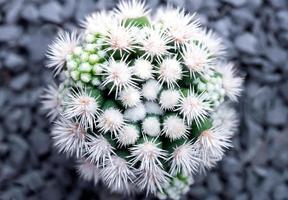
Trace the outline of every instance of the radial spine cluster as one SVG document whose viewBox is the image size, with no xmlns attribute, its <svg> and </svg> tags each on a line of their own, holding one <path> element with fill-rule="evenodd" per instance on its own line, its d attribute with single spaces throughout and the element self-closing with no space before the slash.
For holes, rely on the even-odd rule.
<svg viewBox="0 0 288 200">
<path fill-rule="evenodd" d="M 82 24 L 83 31 L 61 32 L 48 49 L 48 67 L 53 69 L 54 74 L 63 77 L 57 87 L 54 83 L 47 87 L 43 96 L 43 107 L 51 121 L 55 122 L 51 132 L 56 149 L 78 160 L 78 172 L 82 178 L 95 183 L 101 181 L 114 192 L 129 194 L 137 192 L 144 192 L 148 195 L 152 194 L 162 198 L 178 199 L 189 190 L 195 174 L 211 168 L 223 157 L 226 149 L 232 146 L 231 139 L 237 128 L 237 116 L 229 101 L 236 101 L 241 92 L 243 79 L 238 76 L 233 64 L 225 61 L 225 48 L 221 39 L 214 33 L 201 26 L 195 14 L 190 14 L 179 8 L 165 7 L 152 14 L 143 2 L 133 0 L 120 2 L 114 10 L 97 12 L 88 16 Z"/>
</svg>

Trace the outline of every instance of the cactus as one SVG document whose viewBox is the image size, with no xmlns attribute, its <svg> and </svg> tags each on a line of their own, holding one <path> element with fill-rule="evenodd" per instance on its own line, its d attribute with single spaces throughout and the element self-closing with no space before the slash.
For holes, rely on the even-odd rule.
<svg viewBox="0 0 288 200">
<path fill-rule="evenodd" d="M 211 168 L 223 157 L 226 149 L 232 146 L 231 139 L 236 130 L 238 121 L 236 113 L 230 106 L 229 101 L 236 101 L 241 92 L 242 78 L 238 76 L 232 64 L 225 61 L 225 48 L 221 39 L 213 32 L 202 27 L 195 14 L 190 14 L 181 9 L 169 7 L 161 8 L 153 16 L 143 2 L 131 1 L 121 2 L 113 11 L 103 11 L 91 14 L 84 20 L 82 32 L 60 32 L 56 40 L 50 46 L 47 54 L 49 61 L 47 67 L 53 69 L 55 75 L 65 76 L 58 83 L 48 86 L 43 97 L 43 107 L 54 124 L 52 130 L 52 138 L 57 149 L 78 161 L 78 172 L 82 178 L 97 183 L 99 179 L 114 192 L 132 194 L 139 191 L 155 195 L 162 199 L 169 198 L 178 199 L 189 190 L 189 186 L 193 183 L 193 175 Z"/>
</svg>

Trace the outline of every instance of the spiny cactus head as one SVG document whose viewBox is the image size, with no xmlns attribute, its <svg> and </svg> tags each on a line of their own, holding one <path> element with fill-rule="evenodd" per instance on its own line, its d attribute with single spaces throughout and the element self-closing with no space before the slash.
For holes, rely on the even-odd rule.
<svg viewBox="0 0 288 200">
<path fill-rule="evenodd" d="M 43 96 L 43 106 L 51 120 L 55 122 L 52 135 L 56 148 L 70 156 L 74 156 L 79 160 L 78 169 L 80 176 L 87 180 L 101 181 L 114 192 L 133 193 L 138 190 L 164 198 L 179 199 L 183 193 L 187 192 L 193 181 L 193 175 L 211 168 L 224 156 L 225 150 L 231 146 L 231 138 L 236 129 L 238 120 L 235 112 L 226 102 L 230 100 L 236 101 L 241 92 L 242 78 L 238 76 L 232 64 L 225 62 L 225 48 L 220 38 L 214 33 L 202 27 L 196 15 L 187 13 L 183 10 L 170 7 L 159 9 L 154 16 L 142 1 L 122 1 L 113 11 L 103 11 L 89 15 L 82 24 L 83 32 L 61 32 L 48 51 L 48 67 L 53 69 L 55 75 L 63 74 L 65 78 L 58 86 L 49 86 Z"/>
</svg>

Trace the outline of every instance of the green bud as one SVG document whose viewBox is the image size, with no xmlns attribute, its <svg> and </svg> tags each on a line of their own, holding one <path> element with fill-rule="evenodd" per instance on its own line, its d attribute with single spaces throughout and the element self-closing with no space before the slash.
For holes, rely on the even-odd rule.
<svg viewBox="0 0 288 200">
<path fill-rule="evenodd" d="M 86 83 L 90 82 L 92 78 L 91 75 L 92 74 L 86 73 L 82 73 L 80 76 L 80 80 Z"/>
<path fill-rule="evenodd" d="M 72 79 L 75 81 L 79 80 L 80 76 L 80 75 L 79 71 L 71 71 L 70 76 L 71 74 Z"/>
<path fill-rule="evenodd" d="M 125 23 L 124 21 L 125 26 L 133 26 L 142 27 L 149 26 L 150 24 L 149 19 L 145 16 L 141 16 L 143 17 L 133 18 L 129 18 L 125 20 Z"/>
<path fill-rule="evenodd" d="M 82 72 L 90 72 L 92 70 L 92 66 L 87 62 L 83 62 L 85 63 L 81 63 L 79 67 L 79 70 Z"/>
</svg>

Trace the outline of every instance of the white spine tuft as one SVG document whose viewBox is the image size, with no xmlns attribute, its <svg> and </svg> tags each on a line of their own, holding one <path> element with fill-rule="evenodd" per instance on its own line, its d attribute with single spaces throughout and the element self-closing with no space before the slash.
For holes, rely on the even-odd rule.
<svg viewBox="0 0 288 200">
<path fill-rule="evenodd" d="M 133 51 L 131 50 L 135 48 L 135 39 L 132 33 L 133 33 L 133 28 L 132 30 L 131 26 L 125 26 L 124 24 L 121 23 L 117 24 L 116 24 L 112 27 L 111 27 L 106 36 L 104 44 L 108 45 L 109 46 L 107 49 L 107 50 L 111 50 L 114 52 L 119 51 L 121 56 L 123 53 L 124 52 L 128 52 Z"/>
<path fill-rule="evenodd" d="M 163 170 L 163 166 L 160 160 L 161 159 L 165 160 L 166 152 L 157 146 L 160 145 L 156 143 L 156 139 L 149 142 L 144 136 L 144 142 L 135 146 L 131 148 L 131 156 L 133 157 L 132 161 L 132 165 L 136 165 L 136 163 L 140 163 L 139 167 L 136 171 L 138 176 L 136 180 L 136 183 L 140 190 L 147 190 L 147 194 L 150 193 L 156 193 L 158 188 L 161 192 L 163 185 L 168 183 L 168 173 Z"/>
<path fill-rule="evenodd" d="M 96 99 L 89 93 L 84 89 L 82 89 L 76 90 L 73 89 L 68 93 L 67 98 L 63 103 L 65 107 L 64 114 L 65 118 L 70 119 L 76 118 L 83 127 L 88 128 L 92 128 L 95 124 L 96 119 L 99 114 L 100 110 L 99 106 Z"/>
<path fill-rule="evenodd" d="M 160 9 L 158 13 L 157 14 L 157 21 L 158 21 L 163 24 L 164 28 L 168 29 L 168 33 L 171 37 L 177 46 L 185 44 L 190 40 L 191 40 L 192 36 L 199 31 L 200 24 L 198 20 L 196 19 L 195 14 L 192 15 L 188 14 L 183 10 L 178 9 L 174 9 L 170 7 L 169 7 L 165 9 Z"/>
<path fill-rule="evenodd" d="M 163 113 L 163 111 L 158 103 L 150 101 L 147 101 L 144 103 L 147 114 L 162 115 Z"/>
<path fill-rule="evenodd" d="M 54 141 L 54 145 L 58 148 L 59 152 L 63 152 L 67 154 L 68 156 L 72 156 L 74 155 L 78 158 L 82 157 L 84 152 L 87 147 L 85 142 L 86 136 L 86 132 L 84 128 L 83 128 L 78 124 L 64 118 L 62 118 L 57 121 L 56 121 L 51 133 Z"/>
<path fill-rule="evenodd" d="M 212 109 L 210 108 L 210 104 L 206 99 L 206 97 L 204 93 L 203 93 L 199 95 L 190 89 L 187 96 L 182 95 L 180 99 L 177 110 L 179 110 L 182 115 L 189 125 L 190 125 L 194 120 L 198 126 L 205 118 L 206 118 L 208 114 Z"/>
<path fill-rule="evenodd" d="M 82 160 L 77 163 L 77 171 L 81 178 L 82 178 L 87 181 L 93 181 L 94 185 L 95 184 L 96 186 L 100 179 L 100 170 L 97 166 L 90 162 L 86 160 Z"/>
<path fill-rule="evenodd" d="M 173 110 L 176 106 L 177 105 L 179 100 L 181 96 L 179 91 L 177 90 L 165 90 L 161 92 L 159 101 L 162 109 L 169 110 Z"/>
<path fill-rule="evenodd" d="M 55 84 L 51 84 L 53 85 L 49 85 L 46 89 L 45 87 L 44 93 L 41 97 L 42 109 L 45 111 L 47 111 L 47 116 L 49 117 L 50 121 L 54 121 L 59 115 L 62 111 L 61 104 L 62 106 L 62 99 L 59 90 Z"/>
<path fill-rule="evenodd" d="M 97 125 L 100 129 L 101 132 L 105 133 L 110 132 L 116 135 L 117 136 L 118 134 L 122 129 L 125 124 L 124 117 L 122 113 L 117 109 L 113 108 L 108 108 L 99 116 L 98 121 L 98 125 Z"/>
<path fill-rule="evenodd" d="M 232 63 L 227 63 L 229 64 L 226 64 L 216 67 L 216 71 L 220 73 L 222 76 L 222 84 L 226 94 L 232 101 L 237 101 L 237 97 L 240 96 L 242 90 L 243 78 L 239 77 L 236 76 L 236 72 Z"/>
<path fill-rule="evenodd" d="M 158 75 L 158 79 L 162 86 L 163 83 L 167 84 L 168 88 L 171 88 L 178 84 L 176 82 L 182 78 L 182 68 L 179 61 L 178 61 L 174 58 L 167 58 L 163 60 L 163 61 L 160 65 L 158 72 L 159 76 Z"/>
<path fill-rule="evenodd" d="M 129 121 L 133 122 L 137 122 L 144 119 L 146 115 L 146 110 L 144 105 L 140 103 L 140 104 L 137 105 L 133 107 L 126 109 L 126 111 L 124 113 L 124 118 L 128 120 Z"/>
<path fill-rule="evenodd" d="M 197 171 L 199 164 L 200 161 L 197 150 L 195 149 L 193 145 L 189 142 L 190 143 L 185 143 L 181 145 L 178 147 L 176 147 L 171 155 L 170 160 L 171 158 L 171 166 L 170 170 L 171 174 L 177 175 L 178 173 L 182 173 L 185 175 L 190 175 L 197 172 Z"/>
<path fill-rule="evenodd" d="M 67 60 L 68 56 L 72 54 L 74 50 L 77 46 L 79 42 L 80 38 L 77 33 L 74 30 L 72 33 L 64 32 L 60 32 L 55 40 L 51 46 L 50 44 L 48 51 L 47 56 L 49 60 L 47 67 L 50 68 L 54 67 L 54 71 L 55 75 L 59 74 L 64 66 Z"/>
<path fill-rule="evenodd" d="M 162 131 L 164 135 L 172 140 L 174 140 L 179 139 L 185 137 L 183 138 L 187 138 L 187 135 L 189 132 L 188 126 L 186 125 L 184 120 L 181 118 L 175 115 L 171 115 L 164 120 L 163 125 L 163 129 Z"/>
<path fill-rule="evenodd" d="M 150 116 L 152 117 L 147 117 L 143 120 L 142 127 L 143 132 L 148 135 L 154 137 L 159 135 L 160 133 L 161 128 L 160 125 L 161 125 L 158 117 Z"/>
<path fill-rule="evenodd" d="M 113 148 L 109 142 L 101 135 L 94 136 L 90 135 L 89 134 L 87 144 L 89 148 L 88 148 L 87 152 L 88 160 L 95 164 L 97 167 L 102 166 L 106 163 L 106 160 L 111 161 L 111 155 L 114 154 L 113 149 Z"/>
<path fill-rule="evenodd" d="M 122 131 L 120 131 L 117 137 L 118 141 L 119 142 L 121 147 L 124 146 L 124 147 L 130 145 L 135 144 L 138 139 L 140 135 L 140 131 L 139 130 L 136 126 L 131 124 L 128 124 L 123 127 Z"/>
<path fill-rule="evenodd" d="M 238 116 L 235 109 L 234 109 L 227 103 L 223 103 L 217 108 L 216 112 L 212 114 L 213 124 L 215 127 L 222 126 L 224 129 L 229 130 L 233 133 L 236 131 L 239 124 L 239 121 Z"/>
<path fill-rule="evenodd" d="M 141 96 L 140 92 L 136 88 L 130 87 L 128 87 L 120 92 L 119 97 L 120 100 L 125 107 L 131 107 L 135 106 L 141 102 Z"/>
<path fill-rule="evenodd" d="M 83 28 L 85 28 L 86 40 L 87 42 L 87 38 L 89 43 L 90 41 L 94 39 L 94 35 L 97 34 L 106 35 L 111 28 L 112 27 L 115 25 L 115 19 L 113 18 L 111 13 L 106 11 L 102 11 L 100 12 L 92 13 L 92 14 L 88 16 L 82 24 Z"/>
<path fill-rule="evenodd" d="M 155 58 L 159 61 L 160 60 L 162 60 L 163 56 L 169 53 L 168 51 L 171 47 L 168 45 L 171 41 L 171 38 L 167 35 L 163 29 L 154 27 L 156 28 L 147 28 L 145 33 L 144 36 L 139 36 L 138 41 L 139 39 L 140 46 L 139 48 L 145 52 L 143 57 L 148 57 L 146 58 L 153 60 L 151 59 Z"/>
<path fill-rule="evenodd" d="M 154 74 L 153 65 L 148 60 L 142 59 L 137 59 L 134 64 L 133 67 L 133 74 L 141 79 L 146 80 L 152 78 L 153 78 L 153 72 Z"/>
<path fill-rule="evenodd" d="M 128 194 L 132 191 L 130 191 L 131 187 L 130 185 L 135 176 L 133 172 L 134 169 L 130 167 L 129 163 L 127 163 L 127 161 L 122 158 L 116 156 L 112 156 L 110 161 L 106 162 L 105 166 L 101 171 L 101 177 L 103 181 L 112 191 L 113 192 L 123 192 Z"/>
<path fill-rule="evenodd" d="M 116 91 L 115 95 L 117 98 L 118 93 L 124 89 L 130 86 L 135 86 L 135 84 L 132 77 L 132 69 L 123 61 L 119 61 L 111 60 L 108 65 L 104 66 L 103 72 L 104 73 L 102 74 L 106 76 L 102 86 L 105 86 L 111 84 L 112 84 L 112 86 L 109 93 L 111 93 L 113 90 L 114 88 Z"/>
<path fill-rule="evenodd" d="M 146 16 L 148 15 L 150 11 L 149 10 L 145 5 L 145 3 L 137 0 L 133 0 L 127 1 L 122 0 L 117 6 L 117 7 L 115 10 L 117 16 L 122 20 L 123 20 L 131 18 L 137 18 L 141 17 Z"/>
<path fill-rule="evenodd" d="M 226 128 L 221 126 L 216 127 L 214 126 L 210 129 L 206 130 L 202 132 L 196 141 L 195 140 L 194 146 L 197 150 L 201 160 L 200 165 L 200 170 L 205 172 L 205 168 L 209 168 L 213 167 L 216 163 L 217 161 L 221 160 L 224 154 L 225 150 L 231 147 L 232 147 L 231 140 L 232 135 L 231 130 L 224 129 Z"/>
<path fill-rule="evenodd" d="M 184 48 L 183 53 L 183 57 L 184 63 L 188 69 L 190 73 L 190 76 L 195 74 L 196 73 L 204 74 L 205 71 L 209 68 L 212 63 L 213 65 L 213 58 L 209 52 L 208 53 L 207 49 L 199 44 L 191 43 L 190 43 Z"/>
<path fill-rule="evenodd" d="M 157 99 L 157 96 L 160 90 L 160 86 L 156 80 L 152 79 L 148 80 L 144 85 L 143 83 L 142 90 L 142 96 L 149 101 L 153 101 Z"/>
</svg>

